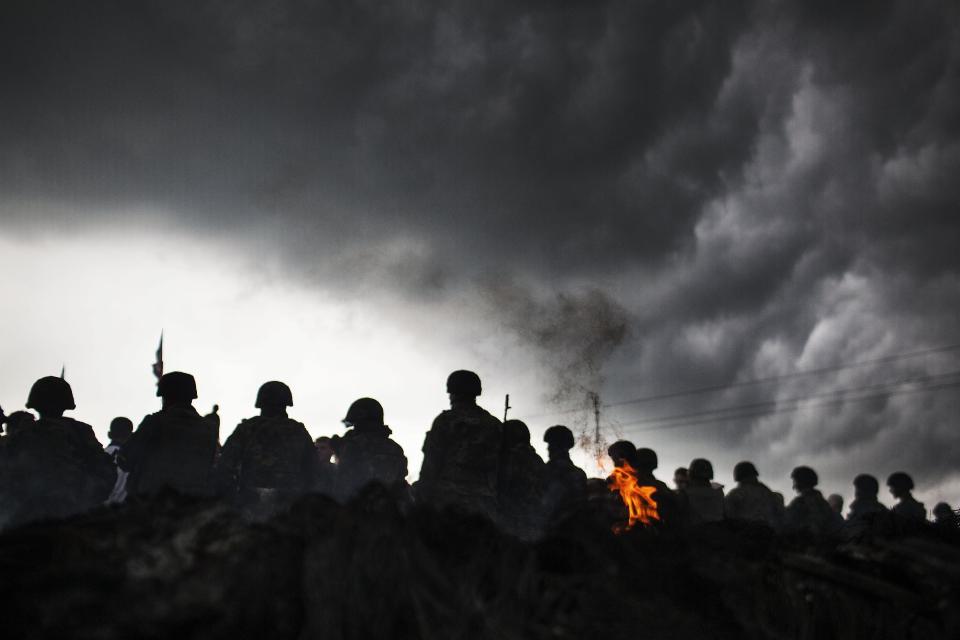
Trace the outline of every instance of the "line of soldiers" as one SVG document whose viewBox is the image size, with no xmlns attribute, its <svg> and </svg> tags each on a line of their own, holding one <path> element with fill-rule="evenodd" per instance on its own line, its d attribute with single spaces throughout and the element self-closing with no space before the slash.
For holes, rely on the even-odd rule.
<svg viewBox="0 0 960 640">
<path fill-rule="evenodd" d="M 170 489 L 189 495 L 216 497 L 231 501 L 252 514 L 269 513 L 307 492 L 322 493 L 345 502 L 373 482 L 383 485 L 399 499 L 479 512 L 520 538 L 531 538 L 599 501 L 606 510 L 621 508 L 609 480 L 591 479 L 569 459 L 575 436 L 562 424 L 547 428 L 548 462 L 544 462 L 531 445 L 529 429 L 519 419 L 502 422 L 477 405 L 482 383 L 473 371 L 454 371 L 446 381 L 451 406 L 435 419 L 425 438 L 420 479 L 411 487 L 407 482 L 407 459 L 384 422 L 384 408 L 373 398 L 361 398 L 351 404 L 343 421 L 348 428 L 346 435 L 312 439 L 303 424 L 287 416 L 294 399 L 288 386 L 275 380 L 261 385 L 254 403 L 260 414 L 241 422 L 220 447 L 218 414 L 201 415 L 192 405 L 198 394 L 192 375 L 176 371 L 162 376 L 157 387 L 162 409 L 145 417 L 135 431 L 130 420 L 120 417 L 110 423 L 110 444 L 103 450 L 89 425 L 62 415 L 76 406 L 69 383 L 58 377 L 41 378 L 32 387 L 26 405 L 40 416 L 20 411 L 3 418 L 8 434 L 0 440 L 0 526 L 69 515 L 97 506 Z M 711 462 L 698 458 L 675 475 L 676 492 L 653 476 L 658 464 L 656 452 L 620 440 L 607 451 L 616 468 L 626 469 L 637 485 L 650 487 L 660 522 L 697 524 L 731 518 L 763 522 L 778 530 L 835 533 L 844 522 L 816 488 L 817 474 L 807 467 L 797 467 L 792 475 L 798 495 L 789 505 L 759 481 L 755 465 L 744 461 L 733 469 L 737 486 L 726 495 L 714 481 Z M 848 522 L 864 522 L 887 510 L 877 501 L 878 482 L 870 476 L 858 476 Z M 925 519 L 925 508 L 912 497 L 912 479 L 898 472 L 888 482 L 899 502 L 892 513 L 905 518 Z"/>
</svg>

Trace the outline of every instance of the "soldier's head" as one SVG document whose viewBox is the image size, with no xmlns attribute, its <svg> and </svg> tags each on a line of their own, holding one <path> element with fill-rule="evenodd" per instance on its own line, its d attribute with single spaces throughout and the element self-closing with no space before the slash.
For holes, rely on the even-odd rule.
<svg viewBox="0 0 960 640">
<path fill-rule="evenodd" d="M 955 513 L 948 503 L 940 502 L 933 509 L 932 513 L 937 524 L 946 525 L 957 526 L 957 517 Z"/>
<path fill-rule="evenodd" d="M 855 497 L 858 499 L 876 499 L 879 491 L 879 482 L 874 476 L 867 474 L 861 474 L 855 477 L 853 483 L 855 490 Z"/>
<path fill-rule="evenodd" d="M 914 483 L 911 476 L 904 472 L 895 472 L 888 477 L 887 484 L 892 495 L 896 498 L 901 498 L 909 496 L 914 487 Z"/>
<path fill-rule="evenodd" d="M 448 377 L 446 387 L 450 397 L 451 405 L 457 404 L 461 405 L 465 404 L 470 405 L 476 404 L 476 399 L 482 392 L 481 382 L 479 377 L 475 372 L 464 370 L 458 370 L 451 373 Z"/>
<path fill-rule="evenodd" d="M 293 405 L 292 393 L 289 387 L 282 382 L 276 381 L 270 381 L 265 383 L 259 388 L 256 399 L 255 407 L 261 410 L 261 415 L 269 417 L 286 414 L 286 408 Z"/>
<path fill-rule="evenodd" d="M 636 470 L 646 474 L 652 474 L 658 467 L 658 457 L 655 451 L 649 448 L 637 448 L 635 454 L 633 463 Z"/>
<path fill-rule="evenodd" d="M 621 467 L 628 464 L 636 469 L 636 457 L 637 451 L 635 445 L 628 441 L 623 440 L 612 443 L 608 448 L 607 453 L 615 467 Z"/>
<path fill-rule="evenodd" d="M 709 485 L 714 476 L 713 466 L 711 462 L 705 459 L 698 458 L 691 461 L 689 468 L 689 476 L 691 484 Z"/>
<path fill-rule="evenodd" d="M 384 410 L 381 404 L 376 400 L 372 398 L 360 398 L 352 403 L 349 408 L 345 417 L 342 422 L 345 426 L 354 428 L 361 430 L 384 427 Z"/>
<path fill-rule="evenodd" d="M 842 496 L 838 494 L 831 494 L 827 497 L 827 501 L 833 511 L 838 514 L 842 514 L 844 500 Z"/>
<path fill-rule="evenodd" d="M 133 431 L 133 423 L 129 418 L 123 417 L 116 417 L 111 421 L 108 433 L 108 436 L 112 442 L 119 444 L 125 443 L 130 437 Z"/>
<path fill-rule="evenodd" d="M 544 440 L 548 445 L 548 455 L 550 460 L 569 458 L 569 452 L 575 444 L 574 436 L 572 432 L 568 427 L 561 425 L 554 425 L 546 430 L 544 434 Z"/>
<path fill-rule="evenodd" d="M 43 417 L 57 417 L 62 415 L 64 411 L 75 409 L 75 404 L 71 387 L 62 377 L 48 376 L 39 379 L 32 386 L 28 396 L 26 407 L 37 411 Z"/>
<path fill-rule="evenodd" d="M 6 423 L 7 427 L 6 431 L 8 436 L 12 436 L 30 427 L 35 421 L 34 415 L 26 411 L 16 411 L 7 416 Z"/>
<path fill-rule="evenodd" d="M 755 482 L 758 478 L 759 475 L 757 470 L 753 463 L 748 461 L 744 461 L 737 463 L 734 467 L 733 474 L 735 482 Z"/>
<path fill-rule="evenodd" d="M 818 483 L 818 475 L 812 468 L 805 466 L 800 466 L 793 469 L 791 476 L 793 483 L 793 488 L 798 492 L 814 489 Z"/>
<path fill-rule="evenodd" d="M 530 435 L 529 430 L 526 424 L 519 420 L 507 420 L 503 425 L 503 445 L 505 449 L 509 449 L 519 447 L 530 444 Z"/>
<path fill-rule="evenodd" d="M 193 400 L 197 398 L 197 389 L 195 380 L 193 376 L 189 374 L 181 372 L 170 372 L 162 376 L 158 383 L 156 395 L 162 398 L 164 406 L 178 405 L 182 404 L 191 405 Z"/>
<path fill-rule="evenodd" d="M 678 467 L 674 472 L 673 479 L 676 489 L 681 490 L 685 489 L 689 483 L 689 473 L 687 468 L 683 467 Z"/>
</svg>

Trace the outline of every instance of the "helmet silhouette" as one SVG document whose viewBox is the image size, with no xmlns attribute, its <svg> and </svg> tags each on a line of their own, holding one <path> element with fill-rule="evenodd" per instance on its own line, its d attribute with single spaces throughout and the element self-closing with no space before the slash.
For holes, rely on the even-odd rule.
<svg viewBox="0 0 960 640">
<path fill-rule="evenodd" d="M 750 461 L 743 461 L 736 464 L 733 471 L 733 477 L 736 482 L 740 482 L 746 479 L 753 478 L 757 478 L 759 474 L 755 466 Z"/>
<path fill-rule="evenodd" d="M 688 474 L 691 479 L 706 481 L 713 480 L 714 474 L 712 465 L 707 459 L 693 459 L 688 468 Z"/>
<path fill-rule="evenodd" d="M 62 378 L 50 376 L 38 379 L 32 386 L 27 399 L 26 407 L 42 412 L 51 411 L 64 411 L 76 408 L 71 386 Z"/>
<path fill-rule="evenodd" d="M 865 495 L 876 496 L 879 491 L 879 482 L 874 476 L 867 474 L 860 474 L 853 480 L 854 487 Z"/>
<path fill-rule="evenodd" d="M 282 406 L 286 407 L 293 406 L 292 392 L 288 386 L 282 382 L 276 381 L 270 381 L 265 383 L 259 388 L 255 404 L 255 408 L 261 409 L 266 406 Z"/>
<path fill-rule="evenodd" d="M 453 371 L 448 377 L 447 382 L 447 393 L 456 395 L 471 396 L 475 397 L 481 395 L 482 390 L 480 378 L 477 374 L 471 371 L 463 370 Z"/>
<path fill-rule="evenodd" d="M 377 426 L 382 426 L 384 422 L 384 411 L 382 406 L 376 399 L 364 397 L 357 400 L 352 403 L 349 408 L 346 416 L 343 420 L 344 423 L 350 425 L 361 425 L 374 424 Z"/>
<path fill-rule="evenodd" d="M 803 489 L 810 489 L 815 488 L 819 481 L 817 473 L 812 468 L 805 466 L 795 467 L 791 474 L 791 477 L 795 482 L 798 488 Z"/>
<path fill-rule="evenodd" d="M 635 461 L 637 469 L 642 471 L 651 472 L 658 468 L 658 458 L 656 452 L 649 448 L 640 448 L 636 450 L 635 457 Z"/>
<path fill-rule="evenodd" d="M 507 420 L 503 425 L 503 439 L 506 446 L 522 444 L 529 444 L 530 438 L 529 429 L 525 423 L 519 420 Z"/>
<path fill-rule="evenodd" d="M 914 489 L 914 481 L 906 472 L 895 472 L 888 477 L 887 485 L 893 488 L 905 491 L 910 491 Z"/>
<path fill-rule="evenodd" d="M 561 425 L 556 425 L 547 429 L 544 434 L 544 441 L 550 445 L 554 445 L 568 450 L 574 447 L 575 441 L 572 431 L 568 427 Z"/>
<path fill-rule="evenodd" d="M 157 386 L 157 396 L 169 400 L 177 401 L 192 400 L 197 398 L 197 390 L 195 380 L 193 376 L 189 374 L 181 372 L 172 372 L 163 375 L 160 380 Z"/>
</svg>

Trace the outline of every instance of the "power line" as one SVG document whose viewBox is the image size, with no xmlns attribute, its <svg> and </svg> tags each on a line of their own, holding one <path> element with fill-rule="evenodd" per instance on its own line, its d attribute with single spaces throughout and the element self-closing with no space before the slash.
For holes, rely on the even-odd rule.
<svg viewBox="0 0 960 640">
<path fill-rule="evenodd" d="M 960 350 L 960 344 L 948 345 L 865 360 L 800 371 L 779 375 L 721 384 L 717 384 L 672 391 L 604 404 L 602 408 L 610 408 L 706 393 L 787 380 L 791 379 L 892 362 L 922 356 Z M 524 419 L 566 415 L 587 410 L 587 406 L 565 409 L 524 416 Z"/>
<path fill-rule="evenodd" d="M 841 398 L 813 404 L 804 404 L 798 403 L 790 407 L 776 407 L 765 410 L 755 410 L 742 413 L 722 416 L 710 416 L 695 420 L 656 425 L 638 429 L 632 429 L 633 432 L 643 432 L 695 426 L 702 424 L 725 422 L 733 420 L 746 419 L 827 406 L 839 405 L 849 402 L 858 402 L 895 396 L 929 392 L 951 388 L 960 387 L 960 381 L 922 386 L 918 388 L 890 391 L 862 396 Z M 624 427 L 643 423 L 637 423 L 627 423 Z"/>
<path fill-rule="evenodd" d="M 842 389 L 819 394 L 757 402 L 729 407 L 647 418 L 636 421 L 625 423 L 625 425 L 658 423 L 730 412 L 761 409 L 765 407 L 774 407 L 785 404 L 797 404 L 813 400 L 828 398 L 841 398 L 845 394 L 890 389 L 913 383 L 929 383 L 960 376 L 960 370 L 930 376 L 926 376 L 893 382 L 881 383 L 854 388 Z"/>
</svg>

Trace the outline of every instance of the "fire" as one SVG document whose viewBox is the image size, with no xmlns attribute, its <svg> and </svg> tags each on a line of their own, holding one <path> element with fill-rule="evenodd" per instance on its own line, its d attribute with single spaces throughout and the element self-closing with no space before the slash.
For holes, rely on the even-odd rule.
<svg viewBox="0 0 960 640">
<path fill-rule="evenodd" d="M 629 517 L 625 527 L 622 524 L 614 527 L 614 531 L 619 533 L 623 530 L 630 530 L 638 521 L 646 527 L 660 519 L 656 500 L 652 497 L 658 488 L 651 486 L 642 486 L 638 484 L 636 472 L 625 460 L 622 467 L 615 467 L 609 480 L 608 485 L 611 491 L 618 491 L 622 500 L 628 511 Z"/>
</svg>

